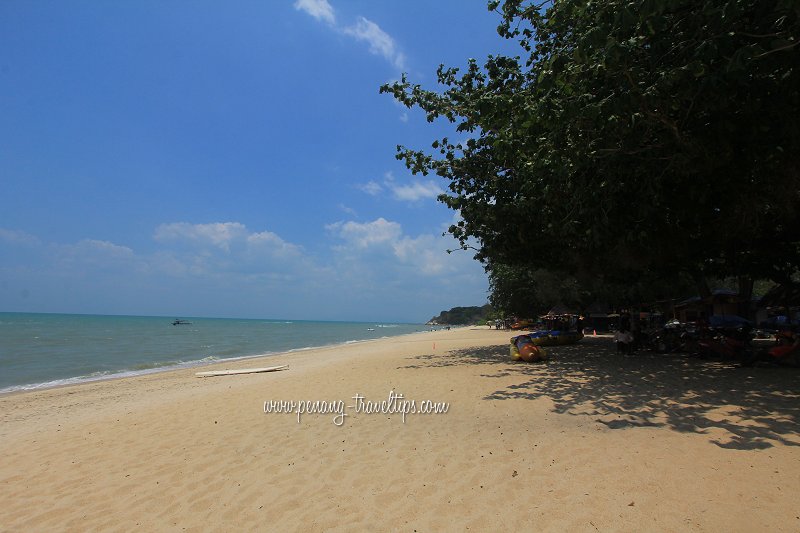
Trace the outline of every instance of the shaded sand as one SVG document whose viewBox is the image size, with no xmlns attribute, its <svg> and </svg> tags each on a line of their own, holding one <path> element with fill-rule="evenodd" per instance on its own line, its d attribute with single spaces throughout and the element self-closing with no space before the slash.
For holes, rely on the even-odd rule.
<svg viewBox="0 0 800 533">
<path fill-rule="evenodd" d="M 800 372 L 765 368 L 745 369 L 673 356 L 622 356 L 613 352 L 609 337 L 586 338 L 581 344 L 550 349 L 553 360 L 544 366 L 510 362 L 508 355 L 508 332 L 479 329 L 453 329 L 214 366 L 202 370 L 290 364 L 289 371 L 197 379 L 193 369 L 0 397 L 1 488 L 0 531 L 190 530 L 357 531 L 517 531 L 800 531 Z M 447 414 L 414 415 L 349 413 L 340 428 L 330 415 L 264 414 L 265 400 L 343 401 L 352 406 L 357 393 L 374 402 L 386 399 L 392 389 L 409 400 L 450 402 Z"/>
</svg>

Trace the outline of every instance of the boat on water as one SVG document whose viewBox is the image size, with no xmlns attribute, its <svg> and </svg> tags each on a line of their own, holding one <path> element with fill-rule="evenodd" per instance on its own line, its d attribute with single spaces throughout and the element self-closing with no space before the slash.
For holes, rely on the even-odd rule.
<svg viewBox="0 0 800 533">
<path fill-rule="evenodd" d="M 192 323 L 188 321 L 179 319 L 175 319 L 172 323 L 173 326 L 182 325 L 191 325 Z"/>
</svg>

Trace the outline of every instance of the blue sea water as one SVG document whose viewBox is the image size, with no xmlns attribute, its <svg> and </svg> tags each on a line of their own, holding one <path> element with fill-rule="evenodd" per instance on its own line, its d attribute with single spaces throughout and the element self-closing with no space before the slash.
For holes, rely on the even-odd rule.
<svg viewBox="0 0 800 533">
<path fill-rule="evenodd" d="M 222 360 L 269 354 L 406 334 L 425 330 L 426 326 L 418 324 L 296 321 L 246 319 L 182 318 L 191 324 L 172 325 L 174 318 L 159 317 L 15 313 L 0 313 L 0 393 L 61 385 L 105 378 L 140 374 L 184 366 L 190 366 Z"/>
</svg>

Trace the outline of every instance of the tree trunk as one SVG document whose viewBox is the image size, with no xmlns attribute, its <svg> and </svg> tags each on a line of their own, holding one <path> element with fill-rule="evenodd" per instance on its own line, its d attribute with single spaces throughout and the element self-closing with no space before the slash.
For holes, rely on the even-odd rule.
<svg viewBox="0 0 800 533">
<path fill-rule="evenodd" d="M 697 273 L 692 276 L 694 280 L 702 302 L 706 320 L 713 314 L 713 310 L 712 293 L 705 276 L 701 273 Z"/>
<path fill-rule="evenodd" d="M 712 294 L 706 278 L 703 274 L 697 273 L 692 275 L 694 281 L 700 297 L 704 300 L 706 300 L 710 298 Z"/>
<path fill-rule="evenodd" d="M 738 311 L 739 315 L 745 318 L 750 318 L 750 310 L 752 298 L 754 282 L 753 278 L 748 276 L 738 276 L 738 288 L 739 298 Z"/>
</svg>

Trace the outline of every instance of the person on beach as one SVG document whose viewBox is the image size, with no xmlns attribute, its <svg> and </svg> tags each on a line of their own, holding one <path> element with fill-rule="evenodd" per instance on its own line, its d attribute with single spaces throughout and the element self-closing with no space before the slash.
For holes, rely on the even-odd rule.
<svg viewBox="0 0 800 533">
<path fill-rule="evenodd" d="M 617 351 L 621 353 L 631 353 L 631 344 L 633 340 L 632 334 L 626 329 L 621 329 L 616 332 L 614 336 L 614 340 L 617 345 Z"/>
</svg>

